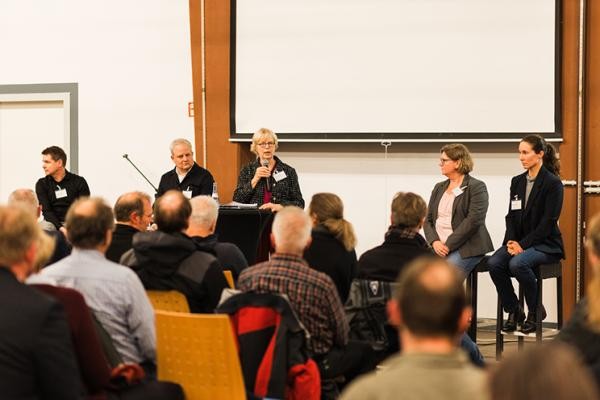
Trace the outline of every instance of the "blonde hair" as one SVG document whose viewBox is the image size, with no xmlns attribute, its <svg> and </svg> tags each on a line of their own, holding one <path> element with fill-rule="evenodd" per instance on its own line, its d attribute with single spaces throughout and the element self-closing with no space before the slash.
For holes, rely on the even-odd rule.
<svg viewBox="0 0 600 400">
<path fill-rule="evenodd" d="M 274 144 L 274 149 L 278 149 L 278 138 L 276 134 L 272 131 L 266 128 L 261 128 L 255 132 L 252 137 L 252 142 L 250 148 L 251 152 L 258 156 L 258 154 L 256 150 L 259 140 L 264 139 L 262 138 L 268 137 L 273 140 Z"/>
<path fill-rule="evenodd" d="M 408 228 L 419 228 L 427 212 L 427 205 L 421 196 L 411 192 L 398 192 L 394 197 L 391 206 L 392 224 L 398 226 Z"/>
<path fill-rule="evenodd" d="M 593 276 L 588 285 L 587 289 L 588 311 L 588 323 L 598 331 L 600 331 L 600 265 L 592 265 L 593 272 Z M 595 256 L 600 257 L 600 214 L 596 214 L 591 220 L 587 227 L 586 238 L 586 246 L 589 252 L 592 252 Z"/>
<path fill-rule="evenodd" d="M 336 195 L 332 193 L 316 193 L 312 198 L 309 207 L 309 215 L 315 218 L 318 224 L 322 225 L 342 243 L 347 251 L 354 249 L 356 245 L 356 236 L 352 224 L 343 218 L 343 204 L 341 199 Z"/>
<path fill-rule="evenodd" d="M 37 242 L 37 249 L 36 256 L 34 260 L 34 264 L 33 271 L 37 272 L 46 266 L 52 255 L 55 249 L 56 241 L 46 233 L 43 233 L 39 235 Z"/>
<path fill-rule="evenodd" d="M 8 266 L 23 261 L 26 253 L 33 242 L 37 241 L 42 232 L 34 217 L 25 208 L 16 206 L 0 206 L 0 265 Z"/>
<path fill-rule="evenodd" d="M 465 145 L 458 143 L 451 144 L 447 144 L 441 148 L 440 153 L 445 153 L 451 160 L 460 162 L 457 170 L 458 172 L 464 175 L 472 171 L 474 164 L 470 153 L 468 149 Z"/>
</svg>

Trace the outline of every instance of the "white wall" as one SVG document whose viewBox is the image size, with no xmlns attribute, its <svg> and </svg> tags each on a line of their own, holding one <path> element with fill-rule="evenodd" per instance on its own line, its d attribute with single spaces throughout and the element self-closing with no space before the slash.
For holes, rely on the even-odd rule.
<svg viewBox="0 0 600 400">
<path fill-rule="evenodd" d="M 135 189 L 153 192 L 149 186 L 121 156 L 126 152 L 157 186 L 161 174 L 172 167 L 168 145 L 175 137 L 185 137 L 193 142 L 193 119 L 187 116 L 187 102 L 193 100 L 189 27 L 189 2 L 161 0 L 150 0 L 142 3 L 112 0 L 97 2 L 70 0 L 55 0 L 48 2 L 34 0 L 0 1 L 0 84 L 23 84 L 75 82 L 79 84 L 79 172 L 87 179 L 92 192 L 103 196 L 112 203 L 120 193 Z M 44 132 L 40 132 L 38 143 L 20 143 L 17 137 L 13 146 L 24 146 L 38 153 L 49 144 L 44 139 Z M 40 156 L 39 176 L 43 175 Z"/>
</svg>

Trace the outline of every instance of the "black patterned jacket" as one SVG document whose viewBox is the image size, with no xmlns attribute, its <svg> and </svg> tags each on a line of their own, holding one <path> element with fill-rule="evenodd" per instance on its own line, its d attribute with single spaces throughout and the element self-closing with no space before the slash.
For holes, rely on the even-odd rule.
<svg viewBox="0 0 600 400">
<path fill-rule="evenodd" d="M 271 202 L 284 205 L 294 205 L 304 209 L 305 203 L 302 196 L 298 181 L 298 177 L 295 169 L 284 163 L 277 157 L 275 157 L 276 162 L 273 174 L 279 171 L 285 172 L 286 178 L 276 182 L 273 176 L 270 177 L 271 183 L 272 195 Z M 259 206 L 264 204 L 264 199 L 265 179 L 260 179 L 255 188 L 252 188 L 251 181 L 255 174 L 256 169 L 260 167 L 260 161 L 257 159 L 243 167 L 239 174 L 237 186 L 234 192 L 233 200 L 237 202 L 251 204 L 255 203 Z"/>
</svg>

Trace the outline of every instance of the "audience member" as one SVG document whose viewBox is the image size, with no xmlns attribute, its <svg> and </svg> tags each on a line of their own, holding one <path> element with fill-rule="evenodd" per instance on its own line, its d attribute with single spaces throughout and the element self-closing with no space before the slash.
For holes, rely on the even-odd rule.
<svg viewBox="0 0 600 400">
<path fill-rule="evenodd" d="M 162 175 L 156 195 L 156 199 L 170 190 L 177 190 L 181 191 L 187 199 L 200 195 L 212 195 L 214 179 L 209 171 L 199 166 L 194 160 L 194 155 L 192 145 L 187 139 L 174 139 L 170 146 L 171 158 L 175 165 L 174 169 L 169 171 Z"/>
<path fill-rule="evenodd" d="M 467 147 L 462 144 L 447 144 L 441 148 L 439 164 L 441 171 L 448 179 L 436 184 L 431 194 L 428 207 L 428 211 L 424 226 L 425 236 L 437 255 L 441 257 L 447 257 L 449 261 L 460 268 L 466 278 L 481 260 L 485 254 L 493 250 L 493 245 L 485 224 L 488 207 L 488 193 L 485 183 L 469 175 L 473 168 L 473 160 Z"/>
<path fill-rule="evenodd" d="M 522 139 L 519 145 L 519 159 L 526 172 L 512 178 L 510 189 L 510 197 L 509 210 L 506 216 L 506 231 L 502 246 L 488 260 L 490 275 L 498 293 L 504 311 L 508 313 L 508 318 L 503 325 L 502 330 L 508 332 L 514 331 L 521 325 L 521 332 L 527 334 L 536 331 L 536 313 L 538 297 L 536 278 L 532 267 L 540 264 L 557 262 L 564 257 L 563 241 L 558 225 L 558 220 L 562 209 L 564 190 L 559 174 L 560 166 L 554 147 L 538 135 L 529 135 Z M 511 277 L 515 277 L 523 291 L 528 310 L 527 320 L 513 288 Z M 546 311 L 542 308 L 540 320 L 546 318 Z"/>
<path fill-rule="evenodd" d="M 334 284 L 329 276 L 310 267 L 301 256 L 310 242 L 311 223 L 307 214 L 300 207 L 288 206 L 279 211 L 274 219 L 271 239 L 276 250 L 270 260 L 245 269 L 239 277 L 237 287 L 243 292 L 254 291 L 260 293 L 279 293 L 287 296 L 294 310 L 310 335 L 308 346 L 320 367 L 322 379 L 328 379 L 343 375 L 349 381 L 355 376 L 373 368 L 370 347 L 361 343 L 348 341 L 348 327 L 343 308 Z"/>
<path fill-rule="evenodd" d="M 471 312 L 462 283 L 462 274 L 444 259 L 425 257 L 414 261 L 400 275 L 395 298 L 389 302 L 388 308 L 390 319 L 400 327 L 400 335 L 403 346 L 402 353 L 389 359 L 382 365 L 381 370 L 358 379 L 341 395 L 344 400 L 361 399 L 384 400 L 398 399 L 486 399 L 485 373 L 471 364 L 462 351 L 457 348 L 459 337 L 470 323 Z"/>
<path fill-rule="evenodd" d="M 42 150 L 42 166 L 45 173 L 45 177 L 38 180 L 35 187 L 36 194 L 42 207 L 44 218 L 58 229 L 62 226 L 67 212 L 72 203 L 81 196 L 90 196 L 90 191 L 86 180 L 82 177 L 66 170 L 67 156 L 63 149 L 57 146 L 52 146 Z"/>
<path fill-rule="evenodd" d="M 585 245 L 587 250 L 587 260 L 592 272 L 587 288 L 586 297 L 577 305 L 571 318 L 558 334 L 557 339 L 570 344 L 579 351 L 584 363 L 591 369 L 599 388 L 600 386 L 600 214 L 596 214 L 587 225 Z"/>
<path fill-rule="evenodd" d="M 197 246 L 198 250 L 208 252 L 215 255 L 223 269 L 227 270 L 231 270 L 235 281 L 242 270 L 249 265 L 242 251 L 234 243 L 219 242 L 215 231 L 217 222 L 219 206 L 215 200 L 208 196 L 196 196 L 190 200 L 192 211 L 189 221 L 189 225 L 186 232 L 192 239 Z"/>
<path fill-rule="evenodd" d="M 311 200 L 308 213 L 312 221 L 313 226 L 311 235 L 312 239 L 310 246 L 304 251 L 304 258 L 311 267 L 328 275 L 335 284 L 342 303 L 346 302 L 350 289 L 350 285 L 357 272 L 357 259 L 355 250 L 356 238 L 352 224 L 343 218 L 343 204 L 341 199 L 333 193 L 316 193 Z"/>
<path fill-rule="evenodd" d="M 55 226 L 42 218 L 38 223 L 45 233 L 54 240 L 53 252 L 50 257 L 43 261 L 47 264 L 39 266 L 41 267 L 52 264 L 67 256 L 71 253 L 71 247 L 61 230 L 57 230 Z M 8 200 L 8 205 L 16 205 L 24 207 L 34 218 L 38 219 L 40 218 L 41 210 L 37 197 L 34 191 L 30 189 L 17 189 L 10 194 Z"/>
<path fill-rule="evenodd" d="M 116 224 L 111 243 L 106 253 L 106 258 L 119 264 L 121 256 L 132 247 L 133 236 L 137 233 L 146 231 L 148 227 L 152 222 L 152 208 L 150 196 L 142 192 L 130 192 L 119 196 L 113 208 L 116 220 Z"/>
<path fill-rule="evenodd" d="M 151 376 L 154 374 L 155 344 L 154 312 L 139 279 L 133 271 L 106 259 L 104 255 L 110 243 L 114 226 L 112 209 L 99 198 L 86 198 L 77 200 L 68 211 L 66 219 L 67 236 L 74 248 L 70 256 L 42 270 L 38 279 L 32 279 L 30 283 L 46 283 L 53 282 L 57 285 L 78 290 L 84 297 L 86 302 L 111 337 L 117 350 L 125 362 L 141 364 Z"/>
<path fill-rule="evenodd" d="M 191 214 L 191 204 L 180 191 L 172 190 L 159 197 L 154 204 L 154 216 L 158 231 L 154 232 L 145 232 L 136 234 L 133 240 L 133 248 L 123 255 L 121 262 L 135 270 L 147 290 L 176 290 L 184 294 L 188 301 L 191 311 L 195 313 L 208 313 L 213 312 L 220 299 L 222 290 L 228 287 L 223 271 L 217 259 L 212 255 L 206 252 L 198 251 L 194 241 L 184 233 L 187 228 Z"/>
<path fill-rule="evenodd" d="M 530 347 L 524 351 L 515 353 L 500 362 L 490 375 L 489 383 L 492 400 L 509 400 L 516 399 L 539 400 L 591 400 L 600 398 L 594 379 L 569 345 L 554 343 Z"/>
<path fill-rule="evenodd" d="M 396 280 L 399 274 L 408 263 L 419 256 L 431 254 L 431 250 L 425 239 L 419 234 L 419 230 L 422 228 L 427 211 L 426 203 L 418 194 L 398 192 L 391 203 L 391 224 L 386 233 L 383 244 L 365 252 L 358 261 L 358 278 L 362 279 L 377 280 L 392 282 Z"/>
<path fill-rule="evenodd" d="M 39 241 L 43 234 L 31 214 L 21 207 L 0 207 L 0 301 L 2 305 L 0 309 L 0 392 L 2 398 L 19 399 L 46 398 L 51 399 L 80 399 L 83 392 L 76 361 L 63 308 L 57 301 L 27 286 L 22 283 L 32 271 L 37 260 L 36 254 Z"/>
</svg>

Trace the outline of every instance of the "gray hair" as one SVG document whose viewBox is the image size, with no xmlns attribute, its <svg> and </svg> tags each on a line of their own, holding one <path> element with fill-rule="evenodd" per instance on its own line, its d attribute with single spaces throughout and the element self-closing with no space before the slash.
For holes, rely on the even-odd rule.
<svg viewBox="0 0 600 400">
<path fill-rule="evenodd" d="M 37 219 L 38 213 L 39 202 L 36 194 L 33 190 L 25 188 L 21 189 L 17 189 L 10 194 L 8 198 L 8 205 L 17 205 L 23 207 L 28 211 Z"/>
<path fill-rule="evenodd" d="M 170 145 L 170 152 L 173 153 L 174 147 L 178 145 L 185 145 L 189 147 L 192 152 L 193 152 L 193 148 L 191 142 L 186 139 L 182 138 L 178 138 L 178 139 L 173 140 Z"/>
<path fill-rule="evenodd" d="M 195 225 L 199 225 L 205 228 L 209 228 L 218 218 L 218 204 L 211 196 L 205 195 L 201 195 L 192 198 L 190 200 L 192 211 L 190 218 L 190 224 Z"/>
<path fill-rule="evenodd" d="M 272 227 L 272 233 L 275 239 L 276 252 L 300 252 L 308 245 L 311 235 L 312 223 L 307 213 L 299 207 L 293 206 L 286 206 L 276 213 Z"/>
</svg>

